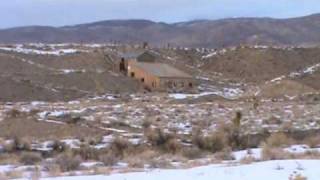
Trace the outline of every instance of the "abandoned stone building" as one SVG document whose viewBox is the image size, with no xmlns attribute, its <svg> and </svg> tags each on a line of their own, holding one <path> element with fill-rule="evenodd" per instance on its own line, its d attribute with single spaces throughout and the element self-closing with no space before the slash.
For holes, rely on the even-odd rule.
<svg viewBox="0 0 320 180">
<path fill-rule="evenodd" d="M 120 70 L 128 76 L 135 79 L 139 80 L 143 84 L 145 88 L 151 91 L 157 91 L 180 92 L 187 92 L 194 91 L 196 87 L 196 82 L 194 78 L 190 75 L 178 69 L 167 64 L 161 62 L 156 55 L 148 51 L 141 54 L 130 53 L 123 56 L 120 63 Z"/>
</svg>

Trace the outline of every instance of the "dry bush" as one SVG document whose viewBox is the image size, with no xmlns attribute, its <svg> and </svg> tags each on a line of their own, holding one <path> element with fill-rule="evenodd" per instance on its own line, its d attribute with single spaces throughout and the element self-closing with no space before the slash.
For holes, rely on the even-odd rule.
<svg viewBox="0 0 320 180">
<path fill-rule="evenodd" d="M 57 140 L 55 140 L 50 146 L 50 148 L 52 148 L 54 152 L 59 153 L 66 152 L 69 148 L 65 143 Z"/>
<path fill-rule="evenodd" d="M 201 150 L 197 147 L 193 147 L 191 148 L 184 148 L 182 152 L 183 156 L 191 160 L 201 158 L 203 154 Z"/>
<path fill-rule="evenodd" d="M 215 158 L 219 160 L 226 160 L 230 161 L 228 160 L 233 160 L 235 159 L 232 153 L 232 152 L 231 148 L 226 148 L 216 153 L 215 154 Z"/>
<path fill-rule="evenodd" d="M 320 152 L 317 150 L 312 150 L 310 151 L 306 151 L 305 153 L 298 155 L 297 155 L 299 159 L 320 159 Z"/>
<path fill-rule="evenodd" d="M 268 144 L 264 144 L 262 148 L 262 159 L 265 160 L 277 160 L 288 159 L 290 157 L 290 153 L 289 152 L 285 152 L 283 149 L 275 147 L 269 146 Z"/>
<path fill-rule="evenodd" d="M 19 158 L 17 154 L 9 153 L 0 153 L 0 164 L 17 164 L 19 162 Z"/>
<path fill-rule="evenodd" d="M 152 121 L 149 119 L 144 119 L 142 125 L 143 129 L 145 129 L 145 130 L 150 128 L 152 124 Z"/>
<path fill-rule="evenodd" d="M 24 113 L 17 109 L 12 109 L 6 112 L 6 117 L 9 118 L 15 118 L 23 116 Z"/>
<path fill-rule="evenodd" d="M 161 159 L 153 159 L 152 161 L 151 159 L 149 166 L 150 164 L 150 168 L 156 169 L 157 168 L 161 168 L 161 169 L 165 168 L 169 168 L 173 166 L 167 161 L 169 160 Z"/>
<path fill-rule="evenodd" d="M 26 165 L 34 165 L 42 161 L 42 158 L 41 154 L 34 152 L 23 152 L 20 156 L 20 162 Z"/>
<path fill-rule="evenodd" d="M 79 168 L 82 161 L 82 160 L 80 156 L 74 156 L 72 153 L 68 152 L 63 154 L 62 154 L 57 157 L 55 161 L 59 166 L 61 170 L 62 171 L 64 172 L 76 170 Z"/>
<path fill-rule="evenodd" d="M 307 180 L 307 178 L 299 174 L 292 174 L 294 175 L 290 175 L 289 180 Z"/>
<path fill-rule="evenodd" d="M 61 175 L 61 169 L 59 165 L 54 163 L 46 163 L 48 164 L 44 164 L 46 165 L 44 166 L 47 171 L 48 171 L 48 175 L 51 177 L 57 177 Z"/>
<path fill-rule="evenodd" d="M 110 151 L 106 153 L 99 156 L 99 161 L 100 161 L 106 166 L 113 166 L 117 164 L 119 162 L 120 158 L 113 153 L 113 151 Z"/>
<path fill-rule="evenodd" d="M 132 158 L 127 158 L 126 161 L 129 165 L 129 167 L 136 168 L 144 168 L 145 162 L 147 162 L 143 159 L 138 157 L 130 157 Z"/>
<path fill-rule="evenodd" d="M 99 150 L 96 149 L 91 147 L 88 145 L 83 145 L 78 149 L 73 150 L 74 152 L 74 154 L 78 155 L 84 160 L 97 160 L 99 156 Z"/>
<path fill-rule="evenodd" d="M 307 138 L 305 141 L 306 144 L 311 148 L 316 148 L 320 146 L 320 137 L 319 136 L 315 136 L 313 137 Z"/>
<path fill-rule="evenodd" d="M 131 151 L 133 145 L 127 140 L 123 138 L 116 137 L 111 143 L 109 147 L 112 152 L 112 154 L 116 156 L 117 157 L 123 158 L 125 155 L 126 154 L 130 152 L 128 151 Z"/>
<path fill-rule="evenodd" d="M 145 133 L 145 135 L 149 143 L 154 147 L 158 148 L 163 151 L 168 153 L 172 153 L 174 154 L 180 152 L 181 148 L 181 144 L 178 141 L 175 135 L 168 133 L 163 132 L 161 129 L 153 129 L 155 130 L 150 130 Z"/>
<path fill-rule="evenodd" d="M 240 161 L 241 164 L 250 164 L 256 161 L 256 159 L 254 157 L 250 156 L 246 156 L 240 159 Z"/>
<path fill-rule="evenodd" d="M 292 140 L 288 138 L 285 134 L 281 133 L 273 133 L 275 134 L 271 134 L 271 135 L 266 141 L 267 146 L 272 147 L 286 147 L 291 144 L 292 144 Z"/>
<path fill-rule="evenodd" d="M 23 173 L 21 171 L 17 170 L 11 170 L 13 171 L 9 171 L 5 173 L 5 176 L 9 177 L 7 178 L 10 179 L 18 179 L 23 177 Z"/>
<path fill-rule="evenodd" d="M 40 167 L 36 167 L 34 171 L 32 172 L 31 172 L 30 176 L 30 180 L 39 180 L 41 177 L 41 172 L 39 168 Z"/>
<path fill-rule="evenodd" d="M 7 176 L 4 174 L 0 172 L 0 180 L 9 180 Z"/>
<path fill-rule="evenodd" d="M 24 151 L 29 151 L 31 149 L 31 145 L 29 144 L 31 144 L 28 140 L 20 138 L 21 137 L 15 137 L 11 143 L 5 145 L 4 148 L 5 152 L 9 152 Z"/>
<path fill-rule="evenodd" d="M 215 153 L 221 151 L 226 147 L 227 147 L 227 141 L 225 136 L 224 135 L 224 134 L 216 132 L 211 134 L 212 135 L 204 135 L 199 131 L 198 131 L 194 133 L 192 137 L 192 143 L 198 147 L 199 149 L 212 152 L 213 153 Z"/>
</svg>

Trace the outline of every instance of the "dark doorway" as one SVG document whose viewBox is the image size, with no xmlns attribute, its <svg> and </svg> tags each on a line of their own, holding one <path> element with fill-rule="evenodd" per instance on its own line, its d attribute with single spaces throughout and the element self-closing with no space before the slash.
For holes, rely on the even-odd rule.
<svg viewBox="0 0 320 180">
<path fill-rule="evenodd" d="M 193 84 L 191 83 L 189 83 L 189 87 L 192 88 L 193 86 Z"/>
<path fill-rule="evenodd" d="M 131 72 L 131 77 L 135 78 L 133 77 L 135 77 L 135 73 L 133 72 Z"/>
<path fill-rule="evenodd" d="M 126 71 L 125 60 L 126 59 L 122 58 L 120 63 L 120 67 L 119 68 L 120 72 L 124 72 L 125 74 Z"/>
<path fill-rule="evenodd" d="M 145 79 L 143 78 L 141 78 L 141 82 L 145 82 Z"/>
</svg>

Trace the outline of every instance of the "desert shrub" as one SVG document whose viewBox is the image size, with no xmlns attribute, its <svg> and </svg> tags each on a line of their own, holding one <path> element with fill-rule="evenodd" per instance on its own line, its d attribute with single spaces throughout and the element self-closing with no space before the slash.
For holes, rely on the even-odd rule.
<svg viewBox="0 0 320 180">
<path fill-rule="evenodd" d="M 117 156 L 115 157 L 119 157 L 123 158 L 125 154 L 129 151 L 130 148 L 132 148 L 132 145 L 128 140 L 121 138 L 118 137 L 116 138 L 111 142 L 110 147 L 110 151 L 112 151 L 113 155 Z"/>
<path fill-rule="evenodd" d="M 99 154 L 98 150 L 87 145 L 82 145 L 79 149 L 75 149 L 74 152 L 74 154 L 78 155 L 84 160 L 97 160 L 99 155 Z"/>
<path fill-rule="evenodd" d="M 0 172 L 0 179 L 3 180 L 8 180 L 8 177 L 4 174 Z"/>
<path fill-rule="evenodd" d="M 184 148 L 182 153 L 184 157 L 185 157 L 192 160 L 195 159 L 201 158 L 202 156 L 202 151 L 197 147 L 193 147 L 191 148 Z"/>
<path fill-rule="evenodd" d="M 89 138 L 87 141 L 89 145 L 97 145 L 101 143 L 102 143 L 103 139 L 103 136 L 97 136 L 95 137 Z"/>
<path fill-rule="evenodd" d="M 147 133 L 146 131 L 146 137 L 148 141 L 152 146 L 169 153 L 176 153 L 180 151 L 181 147 L 180 143 L 177 140 L 176 136 L 172 134 L 168 133 L 164 133 L 161 129 L 157 129 L 153 130 L 149 130 Z"/>
<path fill-rule="evenodd" d="M 42 157 L 41 154 L 33 152 L 23 152 L 20 157 L 20 162 L 26 165 L 34 165 L 42 161 Z"/>
<path fill-rule="evenodd" d="M 142 127 L 145 129 L 147 129 L 151 127 L 152 123 L 153 122 L 149 119 L 144 119 L 143 124 L 142 122 Z"/>
<path fill-rule="evenodd" d="M 51 177 L 56 177 L 61 175 L 61 169 L 59 165 L 51 162 L 46 162 L 48 163 L 44 164 L 44 169 L 49 173 L 47 174 Z"/>
<path fill-rule="evenodd" d="M 281 133 L 273 133 L 275 134 L 271 134 L 271 135 L 266 141 L 267 146 L 272 147 L 284 147 L 291 144 L 292 140 L 288 138 L 285 134 Z"/>
<path fill-rule="evenodd" d="M 22 178 L 23 174 L 22 171 L 16 170 L 11 170 L 13 171 L 9 171 L 5 173 L 5 176 L 9 178 L 7 179 L 17 179 Z"/>
<path fill-rule="evenodd" d="M 256 159 L 254 157 L 250 156 L 246 156 L 240 159 L 240 161 L 241 164 L 250 164 L 256 161 Z"/>
<path fill-rule="evenodd" d="M 232 153 L 232 152 L 231 148 L 226 148 L 220 151 L 215 154 L 216 159 L 221 160 L 233 160 L 235 159 Z"/>
<path fill-rule="evenodd" d="M 213 133 L 210 135 L 204 135 L 199 131 L 198 131 L 194 133 L 192 139 L 193 144 L 197 146 L 200 149 L 212 152 L 213 153 L 223 150 L 226 146 L 226 140 L 224 135 L 219 133 Z"/>
<path fill-rule="evenodd" d="M 56 152 L 60 153 L 64 152 L 68 150 L 68 146 L 63 142 L 56 140 L 51 144 L 50 148 L 51 147 L 52 148 L 54 152 Z"/>
<path fill-rule="evenodd" d="M 283 149 L 275 147 L 270 146 L 267 144 L 263 144 L 262 149 L 262 159 L 265 160 L 278 160 L 287 159 L 290 155 L 290 153 L 289 152 L 285 152 Z"/>
<path fill-rule="evenodd" d="M 292 174 L 291 176 L 290 174 L 289 180 L 306 180 L 308 179 L 300 174 Z"/>
<path fill-rule="evenodd" d="M 112 166 L 114 165 L 120 160 L 119 157 L 118 157 L 113 153 L 111 152 L 113 151 L 109 151 L 109 152 L 102 154 L 99 156 L 99 161 L 100 161 L 106 166 Z"/>
<path fill-rule="evenodd" d="M 172 166 L 167 160 L 163 159 L 154 159 L 152 160 L 151 160 L 149 165 L 151 166 L 149 167 L 154 169 L 157 168 L 168 168 Z"/>
<path fill-rule="evenodd" d="M 82 160 L 80 156 L 75 156 L 71 153 L 67 152 L 67 153 L 62 154 L 57 157 L 55 161 L 59 166 L 61 170 L 62 171 L 64 172 L 76 170 L 78 169 Z"/>
<path fill-rule="evenodd" d="M 313 137 L 307 138 L 305 141 L 307 145 L 311 148 L 316 148 L 320 146 L 320 137 L 319 136 L 315 136 Z"/>
<path fill-rule="evenodd" d="M 14 109 L 12 109 L 6 112 L 6 117 L 11 118 L 15 118 L 19 117 L 23 115 L 23 112 L 19 111 L 21 110 Z"/>
<path fill-rule="evenodd" d="M 236 128 L 240 128 L 241 124 L 242 114 L 242 112 L 238 111 L 237 110 L 236 115 L 232 122 L 233 122 L 234 127 Z"/>
<path fill-rule="evenodd" d="M 0 164 L 16 164 L 18 163 L 20 159 L 17 154 L 18 153 L 0 153 Z"/>
<path fill-rule="evenodd" d="M 6 144 L 4 148 L 6 152 L 10 152 L 23 151 L 29 151 L 31 148 L 30 142 L 27 141 L 27 140 L 19 138 L 20 137 L 15 137 L 11 143 L 7 144 Z"/>
</svg>

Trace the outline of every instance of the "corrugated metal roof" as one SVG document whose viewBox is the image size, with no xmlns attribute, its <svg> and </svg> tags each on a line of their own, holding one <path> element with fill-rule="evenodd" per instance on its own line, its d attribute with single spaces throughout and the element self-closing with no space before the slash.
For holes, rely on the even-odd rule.
<svg viewBox="0 0 320 180">
<path fill-rule="evenodd" d="M 134 65 L 153 75 L 160 77 L 164 77 L 168 78 L 172 77 L 191 78 L 192 78 L 192 76 L 184 72 L 166 64 L 160 63 L 152 63 L 140 62 L 136 62 L 132 65 Z"/>
</svg>

